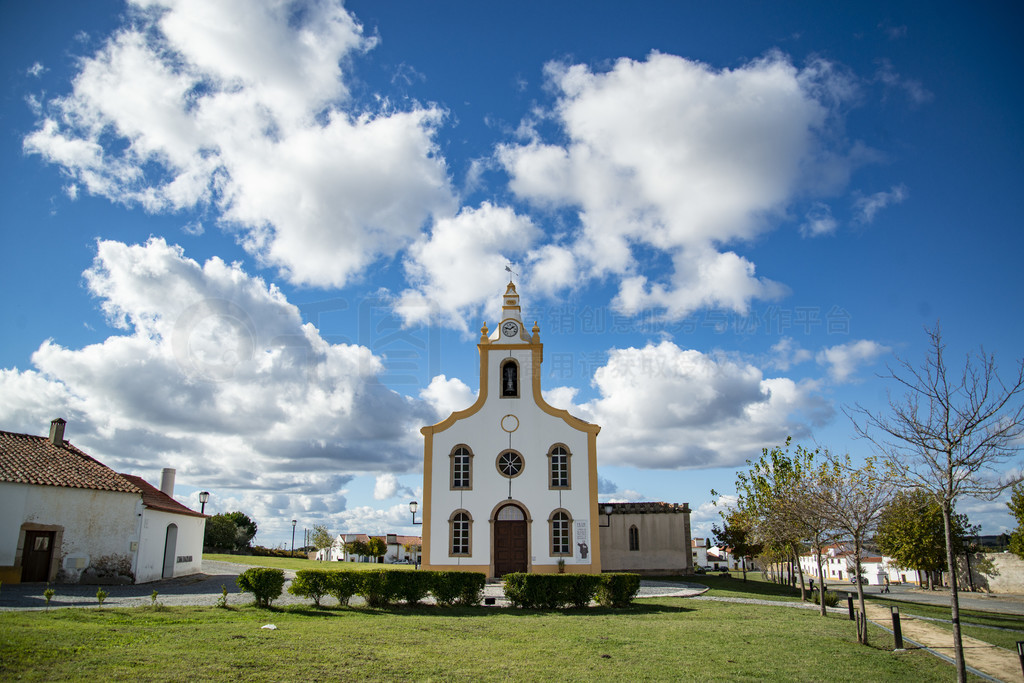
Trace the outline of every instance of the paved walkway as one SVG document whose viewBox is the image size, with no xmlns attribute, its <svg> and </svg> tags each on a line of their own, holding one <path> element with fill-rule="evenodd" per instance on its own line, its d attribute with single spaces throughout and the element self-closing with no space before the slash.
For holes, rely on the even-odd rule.
<svg viewBox="0 0 1024 683">
<path fill-rule="evenodd" d="M 1016 653 L 974 638 L 962 636 L 965 661 L 968 666 L 1005 683 L 1024 681 L 1019 657 Z M 900 624 L 903 638 L 954 660 L 953 636 L 952 631 L 913 617 L 901 612 Z M 892 631 L 893 625 L 891 611 L 885 607 L 874 605 L 869 602 L 864 605 L 868 619 L 878 625 Z"/>
</svg>

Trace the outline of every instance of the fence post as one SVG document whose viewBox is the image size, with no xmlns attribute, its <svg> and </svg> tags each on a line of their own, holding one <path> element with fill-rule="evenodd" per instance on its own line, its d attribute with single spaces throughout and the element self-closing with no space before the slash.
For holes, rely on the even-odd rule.
<svg viewBox="0 0 1024 683">
<path fill-rule="evenodd" d="M 854 604 L 852 595 L 848 595 L 847 597 L 849 616 L 849 620 L 855 620 Z"/>
<path fill-rule="evenodd" d="M 891 607 L 893 630 L 895 642 L 895 650 L 903 650 L 904 647 L 900 622 L 899 608 L 895 606 Z"/>
</svg>

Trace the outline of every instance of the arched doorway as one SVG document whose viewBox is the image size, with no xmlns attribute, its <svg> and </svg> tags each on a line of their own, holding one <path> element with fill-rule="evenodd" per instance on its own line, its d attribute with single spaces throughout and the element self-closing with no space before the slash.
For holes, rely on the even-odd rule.
<svg viewBox="0 0 1024 683">
<path fill-rule="evenodd" d="M 165 540 L 165 546 L 163 562 L 162 578 L 173 578 L 176 555 L 176 549 L 177 525 L 172 523 L 168 525 Z"/>
<path fill-rule="evenodd" d="M 529 550 L 527 521 L 524 511 L 518 506 L 514 504 L 508 504 L 500 508 L 495 516 L 493 539 L 493 556 L 494 576 L 499 578 L 509 573 L 528 571 L 528 554 Z"/>
</svg>

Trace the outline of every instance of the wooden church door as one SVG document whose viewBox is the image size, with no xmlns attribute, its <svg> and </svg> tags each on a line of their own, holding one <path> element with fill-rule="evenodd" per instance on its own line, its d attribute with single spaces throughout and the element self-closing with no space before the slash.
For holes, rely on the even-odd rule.
<svg viewBox="0 0 1024 683">
<path fill-rule="evenodd" d="M 499 578 L 509 573 L 524 572 L 528 570 L 528 546 L 527 523 L 523 510 L 515 505 L 506 505 L 499 510 L 494 524 L 493 552 L 495 577 Z"/>
</svg>

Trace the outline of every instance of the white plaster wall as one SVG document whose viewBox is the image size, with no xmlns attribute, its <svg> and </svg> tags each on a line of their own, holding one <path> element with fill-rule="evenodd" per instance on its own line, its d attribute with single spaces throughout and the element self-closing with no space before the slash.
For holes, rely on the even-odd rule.
<svg viewBox="0 0 1024 683">
<path fill-rule="evenodd" d="M 146 508 L 143 513 L 136 571 L 136 583 L 144 583 L 157 580 L 162 578 L 166 533 L 169 523 L 177 525 L 177 536 L 175 554 L 174 577 L 184 576 L 201 572 L 203 539 L 205 528 L 205 518 L 178 514 Z M 191 560 L 177 561 L 190 556 Z"/>
<path fill-rule="evenodd" d="M 32 487 L 28 485 L 0 482 L 0 566 L 13 567 L 16 557 L 21 525 L 24 521 L 25 510 L 29 491 Z"/>
<path fill-rule="evenodd" d="M 0 506 L 2 525 L 0 532 L 0 564 L 8 566 L 14 562 L 21 525 L 27 522 L 64 527 L 61 547 L 56 549 L 54 560 L 63 570 L 63 580 L 76 581 L 82 570 L 106 555 L 126 555 L 134 561 L 135 553 L 131 546 L 138 538 L 141 519 L 141 496 L 137 494 L 59 487 L 2 483 L 0 487 Z"/>
<path fill-rule="evenodd" d="M 563 508 L 569 512 L 574 522 L 588 522 L 587 544 L 593 549 L 596 541 L 590 519 L 590 484 L 586 433 L 573 428 L 562 419 L 543 412 L 533 399 L 531 351 L 527 350 L 504 351 L 494 349 L 488 353 L 489 395 L 483 407 L 473 415 L 458 421 L 433 437 L 430 565 L 488 565 L 491 559 L 490 517 L 495 506 L 509 498 L 522 504 L 532 522 L 529 526 L 531 563 L 535 565 L 556 565 L 559 558 L 550 556 L 549 516 L 555 509 Z M 473 517 L 471 557 L 449 557 L 449 517 L 455 509 L 467 509 Z M 550 490 L 547 453 L 554 443 L 565 443 L 571 454 L 571 490 Z M 457 444 L 467 444 L 474 454 L 472 465 L 472 490 L 450 491 L 450 453 Z M 520 398 L 500 398 L 499 364 L 511 355 L 518 360 L 520 367 Z M 497 471 L 497 456 L 508 447 L 518 451 L 525 459 L 522 473 L 510 481 Z M 510 413 L 519 419 L 519 428 L 510 435 L 501 428 L 501 419 Z M 582 561 L 577 553 L 565 559 L 567 564 L 591 565 L 592 552 Z"/>
<path fill-rule="evenodd" d="M 1011 553 L 976 553 L 971 555 L 970 563 L 973 582 L 977 590 L 984 592 L 999 593 L 1024 594 L 1024 560 Z M 959 560 L 960 586 L 967 586 L 965 558 L 961 556 Z"/>
</svg>

